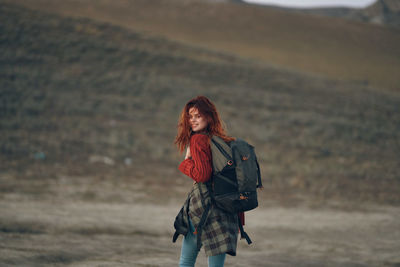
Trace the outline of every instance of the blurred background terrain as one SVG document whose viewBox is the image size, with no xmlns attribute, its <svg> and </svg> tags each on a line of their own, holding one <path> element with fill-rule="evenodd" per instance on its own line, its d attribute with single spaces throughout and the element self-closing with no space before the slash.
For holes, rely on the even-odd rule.
<svg viewBox="0 0 400 267">
<path fill-rule="evenodd" d="M 1 248 L 0 265 L 32 265 L 57 264 L 77 266 L 176 266 L 180 244 L 171 246 L 172 222 L 191 185 L 190 179 L 179 173 L 177 167 L 182 157 L 173 145 L 179 113 L 188 99 L 201 94 L 208 96 L 217 106 L 230 134 L 247 140 L 254 145 L 260 162 L 265 189 L 260 192 L 260 208 L 249 213 L 247 231 L 255 240 L 253 248 L 240 243 L 239 256 L 228 260 L 231 266 L 270 266 L 397 266 L 400 262 L 399 206 L 400 202 L 400 47 L 399 6 L 397 1 L 379 1 L 364 9 L 290 9 L 248 4 L 242 1 L 146 0 L 65 0 L 61 2 L 46 0 L 0 0 L 0 132 L 0 232 Z"/>
</svg>

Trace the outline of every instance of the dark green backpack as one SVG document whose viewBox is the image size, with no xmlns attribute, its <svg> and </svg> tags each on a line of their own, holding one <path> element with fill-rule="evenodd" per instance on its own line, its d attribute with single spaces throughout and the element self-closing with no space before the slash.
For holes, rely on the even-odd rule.
<svg viewBox="0 0 400 267">
<path fill-rule="evenodd" d="M 213 162 L 213 176 L 211 180 L 212 193 L 216 206 L 228 212 L 234 213 L 252 210 L 258 206 L 257 193 L 257 188 L 262 188 L 260 170 L 256 155 L 254 151 L 254 147 L 243 140 L 238 138 L 228 144 L 224 140 L 217 136 L 211 137 L 211 147 Z"/>
<path fill-rule="evenodd" d="M 211 137 L 211 148 L 213 163 L 213 176 L 209 184 L 211 195 L 214 202 L 217 207 L 227 212 L 234 213 L 242 212 L 252 210 L 258 206 L 257 193 L 257 188 L 262 188 L 260 169 L 254 149 L 254 147 L 243 140 L 238 138 L 228 144 L 224 140 L 217 136 Z M 250 245 L 251 240 L 244 231 L 241 223 L 239 219 L 239 225 L 242 235 L 247 241 Z"/>
</svg>

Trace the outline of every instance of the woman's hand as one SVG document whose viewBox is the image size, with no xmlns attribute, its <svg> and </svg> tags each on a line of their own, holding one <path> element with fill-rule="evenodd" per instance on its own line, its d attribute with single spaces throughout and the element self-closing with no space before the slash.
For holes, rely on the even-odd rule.
<svg viewBox="0 0 400 267">
<path fill-rule="evenodd" d="M 185 159 L 191 158 L 190 147 L 189 145 L 187 148 Z"/>
</svg>

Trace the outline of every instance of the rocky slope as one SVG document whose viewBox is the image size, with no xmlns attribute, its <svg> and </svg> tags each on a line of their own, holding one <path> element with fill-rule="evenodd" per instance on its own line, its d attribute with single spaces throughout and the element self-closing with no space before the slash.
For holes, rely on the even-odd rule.
<svg viewBox="0 0 400 267">
<path fill-rule="evenodd" d="M 356 11 L 352 16 L 361 20 L 376 24 L 387 25 L 393 26 L 400 27 L 400 1 L 396 0 L 378 0 L 378 1 L 364 9 Z"/>
<path fill-rule="evenodd" d="M 398 27 L 400 26 L 400 1 L 394 0 L 377 0 L 376 2 L 367 7 L 362 9 L 341 7 L 313 8 L 285 8 L 268 5 L 265 5 L 271 8 L 279 9 L 297 13 L 302 13 L 314 15 L 344 18 L 357 21 L 370 23 L 374 24 Z"/>
</svg>

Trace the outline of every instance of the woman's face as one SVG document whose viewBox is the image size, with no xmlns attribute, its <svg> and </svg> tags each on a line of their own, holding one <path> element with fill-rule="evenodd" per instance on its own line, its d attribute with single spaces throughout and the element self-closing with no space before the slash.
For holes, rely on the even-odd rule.
<svg viewBox="0 0 400 267">
<path fill-rule="evenodd" d="M 192 131 L 197 132 L 204 130 L 206 128 L 208 123 L 207 122 L 206 118 L 202 116 L 199 112 L 197 108 L 193 107 L 189 109 L 189 122 L 192 129 Z"/>
</svg>

